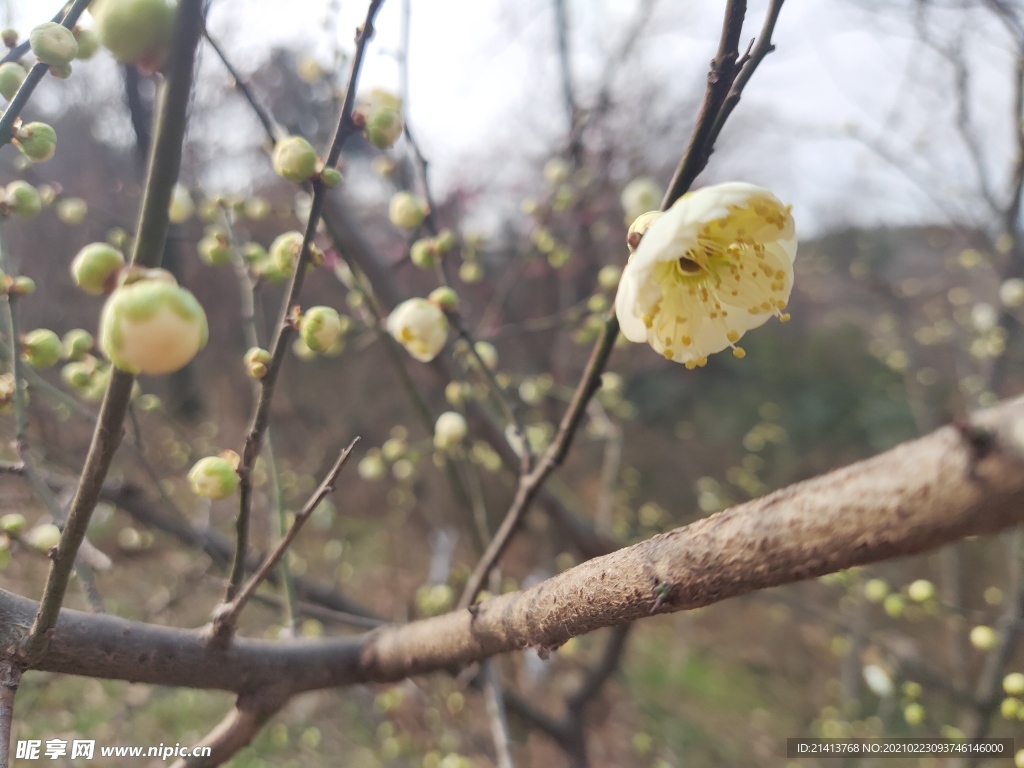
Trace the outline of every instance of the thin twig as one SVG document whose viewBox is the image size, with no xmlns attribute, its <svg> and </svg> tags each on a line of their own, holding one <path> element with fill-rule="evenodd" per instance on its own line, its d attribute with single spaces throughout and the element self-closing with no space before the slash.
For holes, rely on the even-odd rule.
<svg viewBox="0 0 1024 768">
<path fill-rule="evenodd" d="M 260 394 L 245 441 L 240 467 L 239 510 L 236 520 L 236 550 L 230 573 L 226 598 L 229 603 L 240 588 L 244 575 L 252 497 L 252 472 L 261 450 L 264 435 L 269 425 L 271 405 L 277 381 L 294 328 L 290 320 L 291 308 L 297 305 L 311 255 L 311 247 L 324 207 L 327 189 L 320 180 L 314 180 L 312 202 L 300 252 L 282 306 L 275 336 L 270 348 L 271 360 L 267 365 L 267 372 L 261 380 Z M 352 118 L 360 73 L 368 44 L 373 35 L 375 18 L 385 0 L 370 0 L 364 24 L 358 30 L 348 85 L 337 127 L 325 161 L 326 166 L 335 168 L 345 141 L 358 129 Z"/>
<path fill-rule="evenodd" d="M 273 569 L 277 567 L 309 517 L 328 494 L 332 492 L 339 476 L 358 440 L 357 438 L 344 449 L 328 474 L 297 515 L 291 527 L 265 561 L 241 588 L 232 600 L 218 608 L 214 621 L 213 634 L 219 637 L 229 637 L 240 613 L 244 606 Z"/>
<path fill-rule="evenodd" d="M 35 90 L 50 69 L 49 65 L 39 62 L 33 66 L 0 118 L 0 146 L 7 144 L 12 138 L 21 113 L 27 104 Z M 60 22 L 66 29 L 72 29 L 79 18 L 89 5 L 92 0 L 76 0 Z"/>
<path fill-rule="evenodd" d="M 204 4 L 202 0 L 182 0 L 178 9 L 167 80 L 163 92 L 159 121 L 153 148 L 132 263 L 148 267 L 159 266 L 169 224 L 168 212 L 173 188 L 177 180 L 187 120 L 187 112 L 192 86 L 194 58 L 201 31 Z M 134 379 L 131 374 L 115 371 L 109 382 L 78 487 L 49 572 L 39 610 L 24 649 L 29 663 L 43 653 L 55 626 L 78 550 L 84 538 L 104 481 L 122 436 L 122 429 Z"/>
<path fill-rule="evenodd" d="M 16 695 L 23 672 L 21 666 L 10 659 L 5 659 L 0 662 L 0 767 L 5 768 L 9 765 L 11 746 L 11 733 L 15 700 Z"/>
<path fill-rule="evenodd" d="M 719 122 L 727 103 L 735 106 L 744 87 L 761 61 L 772 49 L 770 38 L 783 0 L 773 0 L 768 11 L 760 39 L 745 58 L 741 68 L 737 67 L 739 37 L 746 6 L 745 0 L 731 0 L 727 6 L 718 56 L 713 60 L 704 102 L 688 146 L 662 204 L 662 210 L 666 210 L 687 191 L 710 156 L 714 139 L 720 130 Z M 554 440 L 529 474 L 521 478 L 517 492 L 501 526 L 474 570 L 460 599 L 459 606 L 465 608 L 472 604 L 485 581 L 488 573 L 504 552 L 528 507 L 551 472 L 561 464 L 568 452 L 574 435 L 582 421 L 587 404 L 600 385 L 600 378 L 619 332 L 619 324 L 614 312 L 610 312 L 568 408 L 563 417 Z"/>
</svg>

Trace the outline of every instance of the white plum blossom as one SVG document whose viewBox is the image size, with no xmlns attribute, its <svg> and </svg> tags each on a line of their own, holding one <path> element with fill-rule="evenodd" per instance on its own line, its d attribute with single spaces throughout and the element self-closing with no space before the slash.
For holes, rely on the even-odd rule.
<svg viewBox="0 0 1024 768">
<path fill-rule="evenodd" d="M 790 207 L 784 205 L 768 190 L 746 183 L 734 182 L 708 187 L 685 195 L 650 225 L 623 272 L 614 305 L 623 335 L 632 342 L 645 342 L 666 358 L 693 368 L 705 365 L 708 356 L 731 346 L 737 358 L 746 353 L 735 344 L 744 333 L 765 323 L 772 316 L 788 321 L 785 311 L 792 288 L 797 244 Z"/>
<path fill-rule="evenodd" d="M 449 327 L 448 321 L 442 310 L 428 300 L 420 298 L 413 298 L 403 302 L 394 309 L 388 318 L 387 325 L 388 332 L 416 359 L 423 362 L 429 362 L 434 359 L 446 343 Z"/>
</svg>

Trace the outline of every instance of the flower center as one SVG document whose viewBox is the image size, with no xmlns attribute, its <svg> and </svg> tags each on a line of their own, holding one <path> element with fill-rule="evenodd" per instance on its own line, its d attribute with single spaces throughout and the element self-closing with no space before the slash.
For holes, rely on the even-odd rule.
<svg viewBox="0 0 1024 768">
<path fill-rule="evenodd" d="M 677 260 L 677 267 L 682 274 L 686 276 L 691 276 L 700 273 L 702 269 L 701 265 L 694 260 L 684 255 Z"/>
</svg>

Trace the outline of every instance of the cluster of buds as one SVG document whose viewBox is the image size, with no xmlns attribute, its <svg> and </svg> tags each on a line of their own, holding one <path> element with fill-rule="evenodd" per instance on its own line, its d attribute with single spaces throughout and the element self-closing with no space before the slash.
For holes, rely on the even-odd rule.
<svg viewBox="0 0 1024 768">
<path fill-rule="evenodd" d="M 236 492 L 239 482 L 239 477 L 237 472 L 240 462 L 240 457 L 236 452 L 229 450 L 223 452 L 218 456 L 209 456 L 199 460 L 192 468 L 188 475 L 188 480 L 191 490 L 195 495 L 213 500 L 225 499 Z"/>
<path fill-rule="evenodd" d="M 272 155 L 272 162 L 275 172 L 284 179 L 301 184 L 318 177 L 329 188 L 335 187 L 342 179 L 341 173 L 335 168 L 325 165 L 310 142 L 300 136 L 288 136 L 276 142 Z"/>
<path fill-rule="evenodd" d="M 417 266 L 423 269 L 432 269 L 438 262 L 439 258 L 453 249 L 457 243 L 454 233 L 449 229 L 444 229 L 434 237 L 422 238 L 414 242 L 410 250 L 410 259 Z"/>
<path fill-rule="evenodd" d="M 134 64 L 145 72 L 156 72 L 162 67 L 168 55 L 177 7 L 166 0 L 93 0 L 90 11 L 95 21 L 95 30 L 99 41 L 120 63 Z"/>
<path fill-rule="evenodd" d="M 178 285 L 173 275 L 162 269 L 130 268 L 122 271 L 119 285 L 110 295 L 103 309 L 100 322 L 100 344 L 104 353 L 118 369 L 136 374 L 161 375 L 177 371 L 191 361 L 208 340 L 208 327 L 205 312 L 192 293 Z"/>
</svg>

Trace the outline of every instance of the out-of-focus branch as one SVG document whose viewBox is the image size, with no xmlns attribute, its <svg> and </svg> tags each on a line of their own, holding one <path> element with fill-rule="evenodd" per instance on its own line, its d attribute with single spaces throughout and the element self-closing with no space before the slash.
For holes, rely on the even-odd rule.
<svg viewBox="0 0 1024 768">
<path fill-rule="evenodd" d="M 226 762 L 239 751 L 249 745 L 271 718 L 284 707 L 288 700 L 287 696 L 278 695 L 274 689 L 247 696 L 240 696 L 231 712 L 205 737 L 195 746 L 211 748 L 210 756 L 203 757 L 190 757 L 176 761 L 171 768 L 212 768 Z"/>
<path fill-rule="evenodd" d="M 167 76 L 151 158 L 132 263 L 149 268 L 160 264 L 169 224 L 169 208 L 173 187 L 177 181 L 187 120 L 187 112 L 192 86 L 194 61 L 203 19 L 203 0 L 182 0 L 178 9 Z M 43 651 L 54 628 L 75 561 L 112 460 L 121 440 L 123 424 L 134 380 L 132 375 L 115 370 L 108 385 L 80 481 L 59 543 L 55 551 L 36 620 L 25 644 L 25 654 L 29 663 Z M 88 3 L 80 1 L 79 14 Z"/>
<path fill-rule="evenodd" d="M 22 675 L 22 668 L 11 659 L 0 660 L 0 765 L 6 767 L 10 758 L 11 736 L 15 699 Z"/>
<path fill-rule="evenodd" d="M 63 610 L 58 631 L 33 669 L 148 683 L 253 692 L 286 682 L 291 693 L 370 681 L 386 682 L 471 663 L 527 646 L 555 649 L 571 638 L 602 627 L 624 625 L 650 615 L 701 607 L 732 597 L 878 561 L 927 551 L 969 536 L 993 534 L 1024 522 L 1024 399 L 1013 400 L 978 413 L 969 423 L 946 427 L 867 460 L 800 483 L 570 569 L 527 590 L 491 598 L 474 608 L 372 632 L 360 638 L 278 643 L 237 638 L 227 649 L 213 649 L 196 633 Z M 0 649 L 16 647 L 36 607 L 32 601 L 0 590 Z"/>
</svg>

